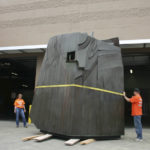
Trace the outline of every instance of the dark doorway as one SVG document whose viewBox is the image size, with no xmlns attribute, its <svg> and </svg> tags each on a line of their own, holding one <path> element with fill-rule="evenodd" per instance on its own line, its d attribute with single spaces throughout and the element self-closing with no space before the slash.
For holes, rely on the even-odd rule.
<svg viewBox="0 0 150 150">
<path fill-rule="evenodd" d="M 26 106 L 27 111 L 26 116 L 28 116 L 28 108 L 29 106 L 32 102 L 34 87 L 35 82 L 36 62 L 36 57 L 19 57 L 17 58 L 0 58 L 0 119 L 14 119 L 14 108 L 13 104 L 16 97 L 18 93 L 22 93 L 23 95 L 23 99 L 25 100 Z"/>
<path fill-rule="evenodd" d="M 135 53 L 123 53 L 124 72 L 125 86 L 125 91 L 127 92 L 127 96 L 130 97 L 132 96 L 134 87 L 135 88 L 139 88 L 141 91 L 141 95 L 143 99 L 143 116 L 142 121 L 144 126 L 150 126 L 150 55 L 149 53 L 137 53 L 133 52 Z M 125 122 L 126 126 L 134 125 L 133 124 L 133 120 L 131 116 L 131 104 L 126 102 L 125 103 Z M 142 50 L 140 51 L 142 52 Z"/>
</svg>

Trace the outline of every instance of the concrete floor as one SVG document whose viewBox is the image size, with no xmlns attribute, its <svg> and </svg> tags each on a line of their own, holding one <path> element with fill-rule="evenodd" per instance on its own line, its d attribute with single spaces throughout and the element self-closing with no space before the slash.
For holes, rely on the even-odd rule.
<svg viewBox="0 0 150 150">
<path fill-rule="evenodd" d="M 56 139 L 52 139 L 42 142 L 38 143 L 34 141 L 30 141 L 24 142 L 21 139 L 25 137 L 38 134 L 40 132 L 33 126 L 35 125 L 30 125 L 29 128 L 25 128 L 21 127 L 24 125 L 20 124 L 20 128 L 16 128 L 15 126 L 15 122 L 11 121 L 0 121 L 0 150 L 68 150 L 92 150 L 90 149 L 97 150 L 149 150 L 150 148 L 150 128 L 144 128 L 143 131 L 144 138 L 143 142 L 136 142 L 135 139 L 135 135 L 134 128 L 126 128 L 125 132 L 125 136 L 124 136 L 119 140 L 98 141 L 95 142 L 84 146 L 79 144 L 72 146 L 65 146 L 64 144 L 64 140 Z"/>
</svg>

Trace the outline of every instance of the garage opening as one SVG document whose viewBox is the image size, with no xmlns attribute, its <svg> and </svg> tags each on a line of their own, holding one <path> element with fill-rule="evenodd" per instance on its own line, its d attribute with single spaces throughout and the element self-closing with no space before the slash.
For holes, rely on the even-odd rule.
<svg viewBox="0 0 150 150">
<path fill-rule="evenodd" d="M 150 56 L 149 49 L 146 51 L 142 49 L 131 49 L 127 51 L 128 50 L 123 49 L 123 55 L 124 71 L 125 91 L 127 92 L 127 96 L 130 97 L 133 95 L 133 89 L 135 88 L 139 88 L 141 92 L 141 95 L 143 99 L 143 116 L 142 120 L 143 126 L 150 126 L 150 85 Z M 128 126 L 133 125 L 133 120 L 130 114 L 131 114 L 131 104 L 126 102 L 125 103 L 125 124 Z"/>
<path fill-rule="evenodd" d="M 35 82 L 36 64 L 36 57 L 16 57 L 18 58 L 12 57 L 14 58 L 0 58 L 0 118 L 3 119 L 15 119 L 14 113 L 14 109 L 13 104 L 16 97 L 18 93 L 22 93 L 23 95 L 23 99 L 24 99 L 26 103 L 26 107 L 27 111 L 26 116 L 28 116 L 28 110 L 29 106 L 32 102 L 34 89 Z"/>
</svg>

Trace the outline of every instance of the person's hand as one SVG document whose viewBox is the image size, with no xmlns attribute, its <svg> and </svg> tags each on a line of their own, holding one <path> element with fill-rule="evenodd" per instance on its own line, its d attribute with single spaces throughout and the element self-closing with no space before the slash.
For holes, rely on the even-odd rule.
<svg viewBox="0 0 150 150">
<path fill-rule="evenodd" d="M 26 112 L 26 110 L 24 109 L 25 114 Z"/>
<path fill-rule="evenodd" d="M 15 108 L 14 113 L 16 113 L 16 109 Z"/>
<path fill-rule="evenodd" d="M 123 94 L 124 98 L 126 95 L 126 93 L 124 91 Z"/>
</svg>

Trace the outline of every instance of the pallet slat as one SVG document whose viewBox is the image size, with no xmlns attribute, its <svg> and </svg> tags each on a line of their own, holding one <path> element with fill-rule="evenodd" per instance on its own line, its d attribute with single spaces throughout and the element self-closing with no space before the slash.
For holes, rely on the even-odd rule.
<svg viewBox="0 0 150 150">
<path fill-rule="evenodd" d="M 66 144 L 64 145 L 68 145 L 71 146 L 79 142 L 81 140 L 79 139 L 70 139 L 64 143 Z"/>
<path fill-rule="evenodd" d="M 35 138 L 32 138 L 37 141 L 41 141 L 51 138 L 53 136 L 50 134 L 46 134 Z"/>
<path fill-rule="evenodd" d="M 38 134 L 40 135 L 36 135 L 23 138 L 22 140 L 25 141 L 31 140 L 35 138 L 43 135 L 44 134 Z"/>
<path fill-rule="evenodd" d="M 80 144 L 83 145 L 89 144 L 97 140 L 93 139 L 86 139 L 88 140 L 81 141 Z"/>
</svg>

